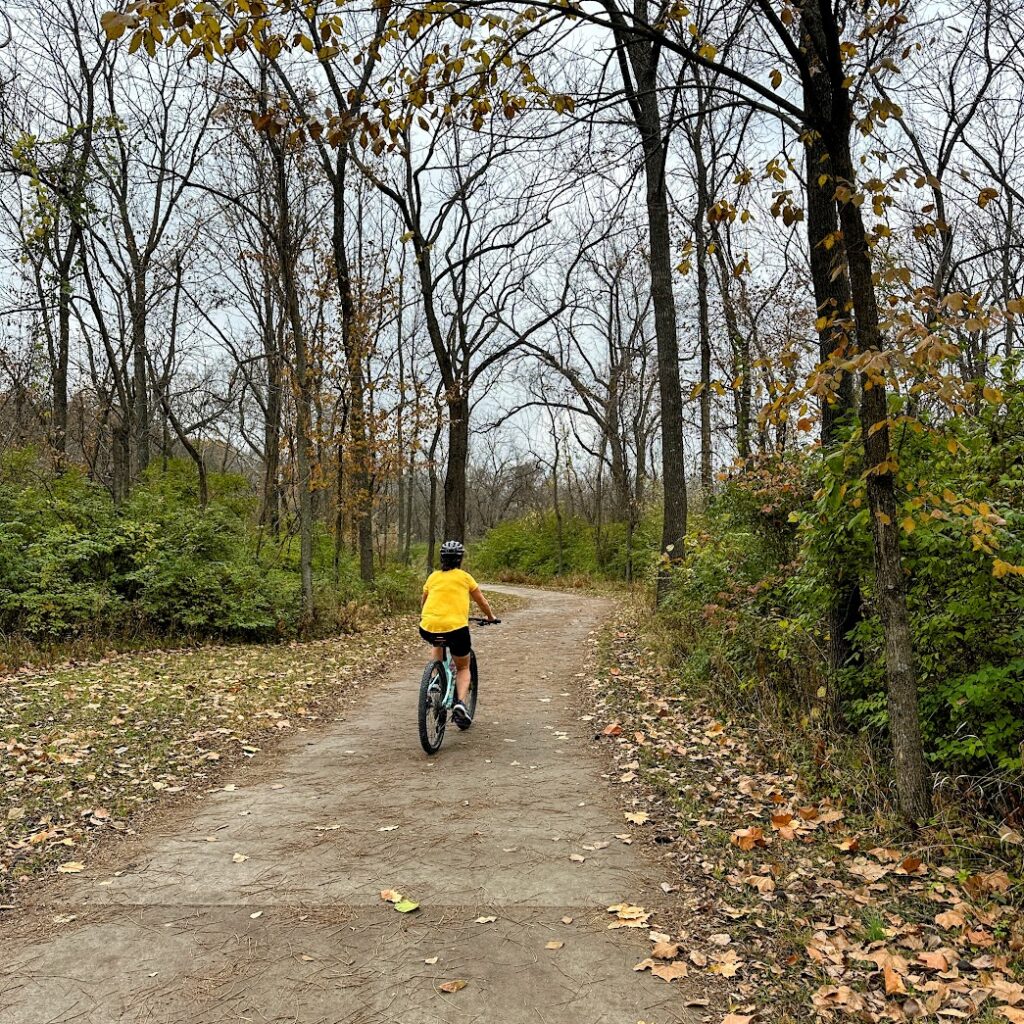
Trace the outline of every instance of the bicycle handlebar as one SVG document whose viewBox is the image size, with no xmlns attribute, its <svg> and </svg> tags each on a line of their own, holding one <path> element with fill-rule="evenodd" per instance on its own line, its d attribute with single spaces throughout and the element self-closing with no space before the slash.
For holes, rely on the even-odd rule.
<svg viewBox="0 0 1024 1024">
<path fill-rule="evenodd" d="M 499 619 L 490 620 L 477 617 L 470 617 L 469 621 L 481 626 L 485 626 L 493 624 L 498 624 L 502 621 Z"/>
</svg>

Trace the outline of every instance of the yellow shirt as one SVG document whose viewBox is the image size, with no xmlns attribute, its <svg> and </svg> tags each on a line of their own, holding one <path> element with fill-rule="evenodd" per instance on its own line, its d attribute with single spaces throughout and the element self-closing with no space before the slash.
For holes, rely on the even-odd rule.
<svg viewBox="0 0 1024 1024">
<path fill-rule="evenodd" d="M 461 569 L 451 569 L 444 571 L 434 571 L 425 581 L 423 589 L 426 599 L 422 609 L 421 626 L 427 632 L 444 633 L 468 626 L 471 593 L 479 586 L 473 577 Z"/>
</svg>

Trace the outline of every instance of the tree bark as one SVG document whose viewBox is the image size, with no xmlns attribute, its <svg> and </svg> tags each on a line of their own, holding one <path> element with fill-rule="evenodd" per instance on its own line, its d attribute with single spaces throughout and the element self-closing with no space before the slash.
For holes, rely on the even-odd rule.
<svg viewBox="0 0 1024 1024">
<path fill-rule="evenodd" d="M 895 764 L 895 777 L 900 811 L 909 821 L 920 822 L 931 814 L 931 789 L 923 752 L 916 673 L 900 550 L 893 458 L 888 427 L 887 390 L 883 373 L 874 376 L 864 375 L 860 417 L 867 476 L 867 490 L 874 550 L 875 597 L 885 639 L 890 738 Z M 838 201 L 839 215 L 848 267 L 859 350 L 863 352 L 881 352 L 883 348 L 870 253 L 860 207 L 851 201 Z M 852 189 L 856 180 L 849 135 L 853 120 L 846 91 L 840 87 L 827 142 L 839 179 Z"/>
<path fill-rule="evenodd" d="M 347 371 L 349 413 L 350 463 L 352 467 L 350 486 L 353 497 L 353 516 L 356 528 L 361 579 L 366 583 L 374 580 L 373 521 L 373 500 L 369 461 L 371 457 L 366 414 L 366 390 L 362 359 L 363 354 L 356 323 L 356 311 L 345 234 L 345 167 L 341 149 L 339 151 L 336 181 L 332 182 L 333 216 L 332 244 L 342 316 L 342 339 Z"/>
<path fill-rule="evenodd" d="M 470 407 L 468 395 L 460 388 L 458 392 L 447 396 L 448 423 L 448 442 L 447 463 L 444 484 L 445 513 L 444 518 L 444 539 L 465 541 L 466 519 L 466 489 L 469 443 L 469 427 Z"/>
<path fill-rule="evenodd" d="M 819 364 L 824 364 L 852 350 L 850 275 L 841 260 L 839 212 L 835 200 L 835 173 L 825 141 L 819 132 L 805 133 L 807 231 L 810 269 L 818 317 Z M 840 715 L 839 673 L 851 657 L 849 634 L 860 619 L 860 594 L 856 573 L 840 556 L 830 561 L 826 618 L 827 635 L 824 709 L 826 720 L 834 723 Z M 852 375 L 836 368 L 835 398 L 822 400 L 820 438 L 824 457 L 837 444 L 839 425 L 851 419 L 854 412 Z M 833 105 L 828 76 L 819 73 L 804 80 L 804 103 L 826 119 L 833 117 Z M 823 28 L 813 5 L 807 5 L 801 26 L 807 46 L 821 52 L 826 44 Z"/>
<path fill-rule="evenodd" d="M 428 536 L 426 569 L 432 571 L 435 564 L 438 480 L 436 457 L 442 426 L 438 417 L 429 451 L 428 462 L 429 495 L 428 502 Z"/>
<path fill-rule="evenodd" d="M 299 512 L 301 590 L 303 626 L 309 627 L 315 615 L 312 570 L 313 529 L 311 453 L 312 403 L 310 392 L 310 377 L 309 358 L 304 326 L 302 322 L 297 284 L 295 276 L 295 255 L 291 227 L 287 176 L 285 168 L 285 155 L 279 142 L 270 141 L 275 163 L 278 208 L 277 245 L 285 310 L 293 344 L 293 362 L 295 378 L 296 430 L 295 450 Z"/>
<path fill-rule="evenodd" d="M 643 149 L 652 302 L 654 314 L 662 430 L 662 467 L 663 507 L 662 554 L 670 560 L 679 558 L 687 526 L 687 500 L 683 440 L 683 415 L 679 368 L 679 351 L 673 287 L 673 270 L 666 175 L 666 138 L 658 101 L 657 63 L 660 51 L 651 41 L 630 31 L 613 2 L 604 4 L 613 25 L 620 69 L 634 122 L 641 138 Z M 657 598 L 660 602 L 667 593 L 669 582 L 667 570 L 659 572 Z M 636 0 L 638 15 L 646 20 L 646 0 Z"/>
<path fill-rule="evenodd" d="M 147 287 L 146 270 L 138 268 L 130 307 L 131 317 L 133 361 L 133 438 L 135 450 L 136 477 L 141 478 L 148 467 L 150 459 L 149 431 L 150 421 L 147 363 L 148 356 L 147 341 Z"/>
</svg>

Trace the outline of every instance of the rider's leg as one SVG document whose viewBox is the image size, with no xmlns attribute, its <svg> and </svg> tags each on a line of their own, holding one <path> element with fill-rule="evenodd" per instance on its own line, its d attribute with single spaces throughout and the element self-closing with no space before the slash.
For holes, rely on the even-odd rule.
<svg viewBox="0 0 1024 1024">
<path fill-rule="evenodd" d="M 457 671 L 456 687 L 458 700 L 465 702 L 469 693 L 471 681 L 470 666 L 470 655 L 460 657 L 455 655 L 454 660 L 456 665 Z"/>
<path fill-rule="evenodd" d="M 445 657 L 443 648 L 436 646 L 432 646 L 432 657 L 434 661 L 439 661 L 443 662 Z"/>
</svg>

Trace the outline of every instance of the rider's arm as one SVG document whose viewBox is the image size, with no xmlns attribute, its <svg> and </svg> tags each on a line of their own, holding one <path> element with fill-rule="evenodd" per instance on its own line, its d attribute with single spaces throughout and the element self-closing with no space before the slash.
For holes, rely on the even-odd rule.
<svg viewBox="0 0 1024 1024">
<path fill-rule="evenodd" d="M 480 608 L 488 620 L 494 621 L 495 617 L 486 598 L 478 586 L 475 590 L 471 591 L 471 596 L 474 601 Z"/>
</svg>

